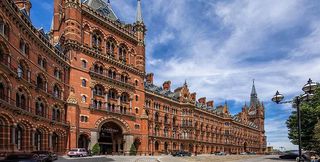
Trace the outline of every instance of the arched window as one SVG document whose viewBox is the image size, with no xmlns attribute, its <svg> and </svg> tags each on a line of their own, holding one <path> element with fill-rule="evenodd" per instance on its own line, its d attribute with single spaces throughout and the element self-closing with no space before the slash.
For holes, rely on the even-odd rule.
<svg viewBox="0 0 320 162">
<path fill-rule="evenodd" d="M 126 74 L 122 74 L 121 77 L 121 82 L 127 83 L 128 81 L 128 75 Z"/>
<path fill-rule="evenodd" d="M 121 102 L 125 103 L 129 102 L 129 95 L 126 93 L 122 93 L 120 99 Z"/>
<path fill-rule="evenodd" d="M 117 93 L 114 89 L 110 89 L 108 93 L 108 98 L 112 99 L 116 99 L 117 95 Z"/>
<path fill-rule="evenodd" d="M 38 115 L 44 117 L 45 117 L 46 114 L 45 109 L 45 105 L 44 101 L 40 98 L 38 98 L 36 102 L 35 108 L 36 106 L 36 113 L 35 111 L 36 115 Z"/>
<path fill-rule="evenodd" d="M 28 44 L 26 44 L 24 40 L 21 39 L 20 42 L 20 52 L 21 50 L 22 54 L 27 55 L 29 55 L 29 48 Z"/>
<path fill-rule="evenodd" d="M 92 36 L 92 47 L 94 48 L 101 49 L 101 45 L 102 39 L 101 35 L 96 32 L 94 32 Z"/>
<path fill-rule="evenodd" d="M 15 143 L 17 147 L 18 150 L 21 150 L 23 145 L 23 132 L 24 132 L 22 127 L 19 125 L 18 124 L 15 130 Z"/>
<path fill-rule="evenodd" d="M 140 100 L 139 99 L 139 96 L 137 94 L 135 97 L 136 101 Z"/>
<path fill-rule="evenodd" d="M 54 71 L 54 75 L 56 79 L 61 80 L 62 78 L 62 74 L 61 70 L 60 70 L 57 68 L 55 68 Z"/>
<path fill-rule="evenodd" d="M 109 40 L 106 45 L 106 47 L 107 55 L 111 57 L 114 57 L 115 55 L 114 50 L 115 52 L 115 45 L 114 41 L 110 40 Z"/>
<path fill-rule="evenodd" d="M 119 51 L 119 59 L 122 63 L 126 63 L 127 62 L 126 59 L 127 55 L 127 51 L 125 47 L 124 46 L 120 46 Z"/>
<path fill-rule="evenodd" d="M 166 126 L 164 129 L 164 136 L 167 137 L 168 137 L 168 128 Z"/>
<path fill-rule="evenodd" d="M 59 136 L 55 133 L 53 133 L 52 138 L 51 142 L 52 140 L 52 148 L 54 152 L 59 152 Z"/>
<path fill-rule="evenodd" d="M 61 119 L 60 114 L 61 116 L 60 109 L 56 104 L 52 109 L 52 120 L 54 121 L 58 121 L 59 123 Z"/>
<path fill-rule="evenodd" d="M 47 89 L 47 83 L 43 75 L 42 74 L 38 74 L 37 79 L 37 83 L 36 87 L 39 89 L 46 91 Z"/>
<path fill-rule="evenodd" d="M 95 95 L 102 96 L 104 95 L 104 87 L 102 85 L 98 84 L 97 86 L 96 84 L 93 90 L 93 94 Z"/>
<path fill-rule="evenodd" d="M 159 142 L 157 140 L 155 143 L 155 150 L 158 151 L 159 149 Z"/>
<path fill-rule="evenodd" d="M 0 98 L 1 100 L 5 100 L 7 96 L 6 97 L 5 86 L 4 84 L 0 82 Z"/>
<path fill-rule="evenodd" d="M 30 80 L 30 70 L 28 68 L 27 63 L 23 60 L 21 60 L 18 65 L 17 72 L 18 76 L 20 79 L 24 79 L 28 81 Z"/>
<path fill-rule="evenodd" d="M 96 73 L 103 74 L 104 68 L 102 65 L 96 64 L 94 66 L 94 72 Z"/>
<path fill-rule="evenodd" d="M 154 121 L 159 122 L 159 113 L 157 112 L 156 111 Z"/>
<path fill-rule="evenodd" d="M 8 24 L 4 22 L 2 18 L 0 16 L 0 34 L 1 34 L 8 38 L 9 36 L 9 30 L 10 32 Z"/>
<path fill-rule="evenodd" d="M 86 60 L 82 60 L 81 62 L 82 64 L 82 68 L 86 69 L 87 67 L 87 61 Z"/>
<path fill-rule="evenodd" d="M 20 88 L 19 88 L 17 93 L 16 94 L 16 106 L 22 109 L 27 110 L 27 100 L 26 93 Z"/>
<path fill-rule="evenodd" d="M 41 68 L 46 69 L 47 67 L 47 63 L 46 58 L 45 60 L 42 56 L 38 56 L 38 64 Z"/>
<path fill-rule="evenodd" d="M 42 148 L 42 136 L 43 136 L 41 132 L 37 129 L 35 133 L 34 139 L 35 137 L 34 142 L 34 146 L 35 146 L 37 151 L 40 151 Z"/>
<path fill-rule="evenodd" d="M 61 92 L 60 88 L 56 83 L 53 88 L 53 95 L 55 98 L 59 98 L 60 100 L 61 96 Z"/>
<path fill-rule="evenodd" d="M 87 97 L 84 95 L 82 95 L 82 102 L 85 103 L 87 102 Z"/>
<path fill-rule="evenodd" d="M 82 79 L 82 87 L 86 87 L 87 85 L 87 81 L 84 79 Z"/>
<path fill-rule="evenodd" d="M 116 79 L 116 72 L 114 70 L 110 69 L 108 71 L 108 77 L 114 79 Z"/>
</svg>

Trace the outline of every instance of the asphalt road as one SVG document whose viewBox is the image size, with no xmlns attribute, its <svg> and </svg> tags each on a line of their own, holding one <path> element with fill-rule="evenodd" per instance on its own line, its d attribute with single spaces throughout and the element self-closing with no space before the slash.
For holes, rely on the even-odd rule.
<svg viewBox="0 0 320 162">
<path fill-rule="evenodd" d="M 232 155 L 224 156 L 204 155 L 199 155 L 201 156 L 193 157 L 195 156 L 189 157 L 183 157 L 161 156 L 102 156 L 88 157 L 78 158 L 60 157 L 58 161 L 55 162 L 216 162 L 269 162 L 293 162 L 296 160 L 284 160 L 277 158 L 279 157 L 274 155 L 262 156 L 254 156 Z"/>
</svg>

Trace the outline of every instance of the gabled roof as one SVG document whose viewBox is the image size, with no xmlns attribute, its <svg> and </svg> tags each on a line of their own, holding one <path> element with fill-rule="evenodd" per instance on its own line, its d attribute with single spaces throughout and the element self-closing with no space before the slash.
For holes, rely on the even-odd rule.
<svg viewBox="0 0 320 162">
<path fill-rule="evenodd" d="M 106 2 L 103 0 L 87 0 L 83 2 L 85 4 L 92 8 L 101 14 L 107 17 L 112 20 L 116 21 L 119 20 L 115 13 L 114 12 L 112 8 L 109 0 Z"/>
</svg>

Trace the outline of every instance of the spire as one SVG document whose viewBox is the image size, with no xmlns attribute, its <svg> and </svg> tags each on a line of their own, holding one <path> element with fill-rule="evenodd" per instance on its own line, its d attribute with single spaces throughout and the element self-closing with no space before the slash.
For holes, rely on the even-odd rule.
<svg viewBox="0 0 320 162">
<path fill-rule="evenodd" d="M 137 9 L 136 22 L 139 23 L 143 23 L 142 11 L 141 6 L 141 0 L 138 0 Z"/>
<path fill-rule="evenodd" d="M 253 78 L 253 83 L 251 92 L 250 103 L 250 108 L 253 109 L 251 108 L 256 109 L 257 109 L 258 104 L 259 105 L 258 101 L 259 103 L 256 90 L 255 85 L 255 81 Z"/>
<path fill-rule="evenodd" d="M 252 87 L 251 96 L 254 96 L 252 95 L 257 96 L 256 90 L 255 87 L 255 80 L 253 78 L 253 83 Z"/>
</svg>

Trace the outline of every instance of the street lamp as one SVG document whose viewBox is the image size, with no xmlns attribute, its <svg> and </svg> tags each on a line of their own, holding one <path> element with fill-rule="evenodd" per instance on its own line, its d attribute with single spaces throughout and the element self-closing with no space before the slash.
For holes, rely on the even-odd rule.
<svg viewBox="0 0 320 162">
<path fill-rule="evenodd" d="M 315 91 L 319 83 L 313 82 L 310 78 L 307 83 L 303 86 L 302 90 L 304 91 L 304 94 L 297 96 L 293 99 L 288 101 L 281 101 L 285 98 L 284 97 L 278 90 L 274 96 L 273 95 L 272 101 L 278 104 L 292 103 L 296 106 L 297 110 L 298 124 L 298 136 L 299 154 L 299 162 L 302 161 L 301 142 L 301 120 L 300 107 L 300 103 L 303 101 L 309 101 L 314 94 Z"/>
</svg>

